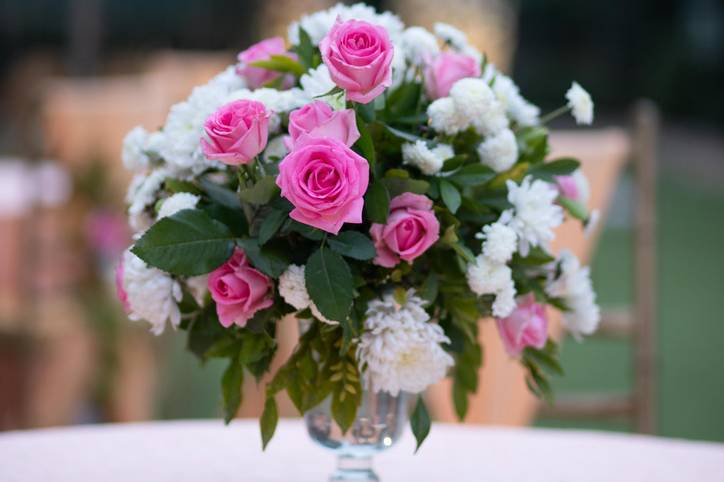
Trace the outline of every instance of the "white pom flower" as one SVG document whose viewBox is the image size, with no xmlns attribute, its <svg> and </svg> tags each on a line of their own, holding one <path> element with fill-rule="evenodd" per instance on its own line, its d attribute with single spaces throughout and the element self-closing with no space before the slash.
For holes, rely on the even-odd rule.
<svg viewBox="0 0 724 482">
<path fill-rule="evenodd" d="M 405 30 L 402 34 L 399 47 L 404 53 L 405 57 L 410 64 L 418 66 L 424 66 L 428 60 L 436 56 L 440 50 L 437 40 L 433 34 L 421 27 L 413 26 Z"/>
<path fill-rule="evenodd" d="M 127 133 L 123 140 L 122 153 L 122 160 L 125 168 L 131 171 L 141 171 L 149 168 L 150 158 L 146 152 L 146 148 L 150 135 L 142 126 L 137 126 Z"/>
<path fill-rule="evenodd" d="M 477 149 L 478 154 L 482 163 L 490 167 L 498 173 L 506 171 L 514 165 L 518 158 L 518 147 L 516 138 L 512 130 L 506 128 L 494 135 L 487 137 L 484 142 L 480 143 Z"/>
<path fill-rule="evenodd" d="M 495 294 L 507 288 L 512 282 L 512 272 L 510 268 L 503 263 L 495 262 L 483 255 L 478 255 L 473 263 L 468 264 L 466 274 L 466 278 L 469 286 L 472 292 L 478 295 Z"/>
<path fill-rule="evenodd" d="M 520 252 L 524 257 L 528 254 L 530 247 L 545 246 L 554 238 L 553 230 L 563 222 L 564 217 L 562 208 L 555 203 L 558 193 L 557 189 L 542 180 L 531 181 L 531 177 L 527 176 L 519 185 L 509 179 L 506 184 L 508 188 L 508 200 L 513 206 L 513 210 L 504 212 L 501 217 L 518 235 Z"/>
<path fill-rule="evenodd" d="M 469 46 L 466 34 L 455 27 L 446 23 L 440 22 L 436 22 L 433 26 L 434 33 L 437 37 L 457 50 L 462 50 Z"/>
<path fill-rule="evenodd" d="M 447 371 L 454 363 L 452 357 L 442 348 L 441 343 L 451 343 L 439 325 L 429 322 L 429 316 L 423 308 L 424 301 L 409 291 L 404 305 L 399 305 L 390 294 L 370 302 L 365 323 L 366 330 L 360 339 L 357 355 L 367 383 L 374 392 L 384 391 L 396 396 L 399 392 L 418 393 L 445 377 Z"/>
<path fill-rule="evenodd" d="M 589 268 L 581 266 L 580 262 L 570 251 L 563 251 L 559 258 L 561 270 L 559 277 L 551 281 L 546 289 L 549 295 L 562 298 L 569 311 L 563 311 L 563 325 L 569 332 L 577 338 L 594 333 L 600 323 L 600 311 L 592 285 Z"/>
<path fill-rule="evenodd" d="M 482 232 L 476 235 L 477 238 L 484 239 L 482 250 L 483 255 L 490 260 L 497 263 L 505 263 L 511 259 L 517 248 L 517 235 L 513 229 L 499 221 L 493 224 L 484 226 Z"/>
<path fill-rule="evenodd" d="M 384 27 L 392 39 L 400 34 L 404 27 L 399 17 L 389 12 L 378 14 L 373 8 L 362 3 L 347 6 L 340 3 L 326 10 L 319 11 L 312 14 L 302 16 L 300 20 L 289 25 L 288 30 L 288 39 L 292 45 L 297 45 L 299 41 L 299 27 L 301 26 L 308 34 L 312 43 L 316 46 L 323 39 L 332 27 L 338 17 L 343 21 L 352 19 L 361 20 Z"/>
<path fill-rule="evenodd" d="M 498 101 L 489 85 L 483 80 L 479 78 L 465 78 L 458 81 L 451 87 L 450 94 L 456 111 L 466 122 L 468 126 L 473 126 L 478 133 L 486 136 L 493 135 L 508 127 L 508 121 L 502 104 Z"/>
<path fill-rule="evenodd" d="M 504 107 L 509 117 L 520 126 L 533 126 L 539 124 L 540 109 L 526 100 L 520 93 L 519 88 L 510 77 L 503 74 L 496 69 L 494 65 L 489 63 L 486 67 L 482 77 L 485 81 L 491 85 L 497 99 Z"/>
<path fill-rule="evenodd" d="M 153 220 L 149 213 L 149 208 L 155 204 L 164 181 L 169 175 L 168 171 L 163 168 L 159 168 L 152 171 L 147 175 L 136 175 L 129 186 L 126 198 L 126 201 L 129 205 L 128 211 L 129 219 L 129 224 L 134 232 L 138 232 L 146 230 L 152 224 Z"/>
<path fill-rule="evenodd" d="M 146 320 L 152 325 L 151 331 L 158 336 L 163 332 L 167 321 L 171 323 L 174 328 L 180 324 L 180 311 L 177 304 L 183 298 L 180 284 L 167 274 L 155 268 L 149 266 L 128 249 L 123 256 L 123 288 L 126 292 L 130 319 L 135 321 L 140 320 Z"/>
<path fill-rule="evenodd" d="M 402 152 L 403 162 L 417 167 L 422 172 L 427 175 L 432 175 L 438 172 L 442 168 L 444 161 L 454 156 L 454 152 L 451 146 L 444 144 L 439 144 L 430 150 L 425 141 L 419 139 L 414 143 L 407 143 L 402 146 Z"/>
<path fill-rule="evenodd" d="M 566 92 L 565 96 L 568 101 L 567 105 L 571 108 L 573 117 L 575 118 L 577 124 L 582 124 L 589 125 L 593 122 L 594 110 L 594 104 L 591 97 L 587 91 L 580 86 L 577 82 L 573 82 L 571 88 Z"/>
<path fill-rule="evenodd" d="M 230 65 L 223 71 L 210 80 L 208 84 L 209 85 L 227 92 L 245 88 L 246 84 L 245 79 L 237 73 L 237 65 Z"/>
<path fill-rule="evenodd" d="M 516 301 L 516 292 L 512 281 L 502 289 L 496 293 L 496 297 L 493 303 L 492 308 L 493 316 L 500 319 L 505 318 L 511 315 L 517 306 Z"/>
<path fill-rule="evenodd" d="M 286 302 L 298 310 L 303 310 L 309 307 L 311 303 L 311 299 L 307 291 L 305 283 L 305 266 L 300 266 L 292 264 L 283 272 L 279 279 L 278 286 L 279 293 Z"/>
<path fill-rule="evenodd" d="M 427 109 L 427 113 L 430 125 L 435 131 L 449 135 L 454 135 L 465 130 L 468 126 L 467 120 L 459 114 L 455 107 L 453 100 L 449 97 L 445 97 L 436 100 L 429 105 Z"/>
<path fill-rule="evenodd" d="M 195 208 L 201 197 L 190 193 L 181 192 L 174 194 L 163 201 L 159 210 L 157 217 L 158 220 L 176 214 L 176 213 L 185 209 L 191 209 Z"/>
<path fill-rule="evenodd" d="M 310 100 L 325 94 L 330 91 L 337 85 L 332 81 L 328 67 L 324 64 L 320 64 L 317 68 L 311 69 L 300 77 L 300 83 L 304 93 Z"/>
</svg>

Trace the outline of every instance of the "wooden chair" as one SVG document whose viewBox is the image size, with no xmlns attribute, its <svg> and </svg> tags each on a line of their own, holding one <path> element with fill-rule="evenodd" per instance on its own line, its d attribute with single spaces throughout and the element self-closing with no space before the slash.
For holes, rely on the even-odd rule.
<svg viewBox="0 0 724 482">
<path fill-rule="evenodd" d="M 655 213 L 656 195 L 656 149 L 659 125 L 659 116 L 655 105 L 648 101 L 641 101 L 634 107 L 633 148 L 632 156 L 635 183 L 634 208 L 634 302 L 632 306 L 602 312 L 602 324 L 596 336 L 618 339 L 631 339 L 634 346 L 634 387 L 630 393 L 616 394 L 587 393 L 574 396 L 560 396 L 554 406 L 542 408 L 540 415 L 545 418 L 603 420 L 624 418 L 631 421 L 635 431 L 642 433 L 656 433 L 656 345 L 655 327 L 656 307 L 656 217 Z"/>
</svg>

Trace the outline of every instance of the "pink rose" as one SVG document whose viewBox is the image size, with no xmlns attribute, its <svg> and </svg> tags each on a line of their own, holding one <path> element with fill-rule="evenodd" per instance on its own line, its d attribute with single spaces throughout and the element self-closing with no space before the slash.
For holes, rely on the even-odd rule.
<svg viewBox="0 0 724 482">
<path fill-rule="evenodd" d="M 383 27 L 374 25 L 363 21 L 351 20 L 343 22 L 338 18 L 335 24 L 320 43 L 320 49 L 324 63 L 328 66 L 331 78 L 337 86 L 345 90 L 349 99 L 366 105 L 391 85 L 391 67 L 393 56 L 393 47 L 387 32 Z"/>
<path fill-rule="evenodd" d="M 262 41 L 253 45 L 247 49 L 238 54 L 238 59 L 240 64 L 237 68 L 237 73 L 245 78 L 248 88 L 253 89 L 261 87 L 278 78 L 281 74 L 278 72 L 258 67 L 254 67 L 249 64 L 258 61 L 269 60 L 272 55 L 282 55 L 287 56 L 296 60 L 298 56 L 289 52 L 285 49 L 283 37 L 273 37 Z M 283 80 L 282 88 L 287 89 L 293 85 L 294 79 L 292 75 L 286 75 Z"/>
<path fill-rule="evenodd" d="M 124 287 L 124 262 L 122 256 L 120 260 L 116 266 L 115 273 L 115 280 L 117 297 L 121 303 L 123 308 L 126 313 L 131 313 L 131 308 L 128 299 L 128 295 Z"/>
<path fill-rule="evenodd" d="M 304 135 L 296 140 L 295 149 L 286 156 L 279 165 L 280 174 L 275 181 L 281 190 L 281 195 L 290 201 L 295 207 L 290 214 L 291 218 L 301 223 L 315 227 L 336 235 L 344 223 L 362 223 L 363 196 L 367 189 L 369 181 L 369 163 L 339 140 L 328 138 L 315 138 Z"/>
<path fill-rule="evenodd" d="M 554 180 L 560 196 L 573 200 L 585 205 L 588 201 L 590 196 L 590 190 L 588 182 L 585 176 L 581 170 L 579 168 L 570 175 L 554 176 Z"/>
<path fill-rule="evenodd" d="M 289 118 L 289 132 L 290 136 L 285 138 L 285 145 L 289 151 L 293 150 L 296 140 L 305 135 L 318 138 L 327 137 L 338 140 L 350 147 L 361 137 L 356 124 L 355 113 L 351 108 L 341 111 L 334 111 L 327 103 L 320 101 L 315 101 L 290 113 Z"/>
<path fill-rule="evenodd" d="M 469 77 L 479 77 L 481 73 L 479 62 L 473 57 L 455 52 L 446 51 L 437 56 L 434 60 L 428 63 L 425 72 L 425 86 L 429 99 L 436 99 L 448 96 L 450 90 L 454 83 L 461 79 Z"/>
<path fill-rule="evenodd" d="M 208 279 L 208 287 L 212 297 L 216 304 L 217 313 L 221 324 L 227 328 L 233 324 L 243 327 L 248 320 L 252 318 L 257 311 L 270 307 L 274 302 L 269 295 L 272 288 L 272 282 L 268 277 L 251 266 L 243 250 L 236 248 L 233 255 L 227 262 L 209 274 Z"/>
<path fill-rule="evenodd" d="M 377 255 L 373 262 L 381 266 L 390 268 L 399 263 L 401 259 L 410 262 L 422 254 L 438 240 L 440 225 L 432 210 L 432 201 L 423 195 L 406 192 L 392 199 L 390 203 L 390 212 L 386 225 L 374 223 L 369 231 L 377 249 Z"/>
<path fill-rule="evenodd" d="M 512 314 L 506 318 L 495 320 L 504 346 L 508 354 L 512 356 L 519 356 L 525 347 L 529 346 L 541 349 L 546 345 L 548 323 L 543 306 L 535 302 L 534 296 L 529 294 L 520 300 Z"/>
<path fill-rule="evenodd" d="M 237 100 L 222 106 L 205 121 L 204 128 L 208 139 L 201 139 L 203 153 L 209 159 L 218 160 L 226 164 L 233 165 L 246 164 L 252 161 L 266 146 L 268 135 L 268 126 L 270 115 L 262 103 L 250 100 Z"/>
</svg>

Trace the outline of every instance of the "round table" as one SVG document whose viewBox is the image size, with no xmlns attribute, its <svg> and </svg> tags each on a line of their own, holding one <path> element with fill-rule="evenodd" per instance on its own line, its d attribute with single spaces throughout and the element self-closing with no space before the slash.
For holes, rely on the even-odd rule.
<svg viewBox="0 0 724 482">
<path fill-rule="evenodd" d="M 334 455 L 311 442 L 299 420 L 282 420 L 266 452 L 261 452 L 257 421 L 243 420 L 226 427 L 219 421 L 188 421 L 114 425 L 96 425 L 14 432 L 0 434 L 0 481 L 46 482 L 185 481 L 271 481 L 322 482 L 334 468 Z M 414 441 L 409 431 L 397 445 L 376 457 L 375 467 L 383 482 L 400 481 L 549 481 L 553 482 L 638 481 L 724 481 L 724 445 L 623 434 L 519 428 L 497 428 L 436 424 L 418 454 L 413 456 Z"/>
</svg>

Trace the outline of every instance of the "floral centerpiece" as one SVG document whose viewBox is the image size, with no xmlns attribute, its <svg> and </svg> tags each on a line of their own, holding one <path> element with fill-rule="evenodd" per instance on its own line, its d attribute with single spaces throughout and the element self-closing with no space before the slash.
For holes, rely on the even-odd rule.
<svg viewBox="0 0 724 482">
<path fill-rule="evenodd" d="M 344 432 L 352 425 L 364 393 L 417 394 L 450 375 L 454 405 L 461 419 L 467 413 L 468 395 L 476 391 L 483 352 L 478 340 L 478 320 L 493 317 L 507 352 L 525 366 L 529 388 L 539 397 L 550 397 L 549 376 L 560 371 L 555 342 L 549 338 L 545 305 L 563 311 L 563 326 L 576 337 L 593 333 L 600 318 L 587 269 L 568 251 L 556 257 L 548 250 L 557 226 L 569 215 L 590 226 L 594 218 L 586 209 L 588 186 L 575 158 L 549 159 L 547 117 L 521 95 L 517 86 L 468 43 L 462 31 L 437 23 L 433 33 L 419 27 L 405 28 L 397 16 L 360 5 L 336 7 L 307 16 L 290 26 L 288 44 L 281 38 L 269 38 L 240 53 L 237 62 L 172 107 L 162 128 L 152 133 L 137 126 L 126 137 L 122 154 L 125 166 L 136 173 L 128 192 L 130 225 L 136 233 L 134 245 L 125 252 L 117 271 L 118 294 L 132 320 L 147 320 L 157 335 L 169 325 L 188 334 L 188 349 L 203 359 L 218 357 L 229 359 L 221 383 L 227 423 L 240 407 L 240 387 L 247 373 L 259 380 L 269 371 L 276 350 L 275 331 L 282 316 L 295 315 L 304 328 L 293 354 L 268 382 L 261 429 L 264 446 L 271 440 L 278 418 L 276 395 L 285 390 L 301 414 L 330 399 L 332 418 Z M 567 94 L 567 104 L 552 115 L 571 110 L 579 124 L 591 124 L 594 107 L 588 94 L 575 82 Z M 417 395 L 411 419 L 413 432 L 421 444 L 431 423 L 423 399 Z"/>
</svg>

